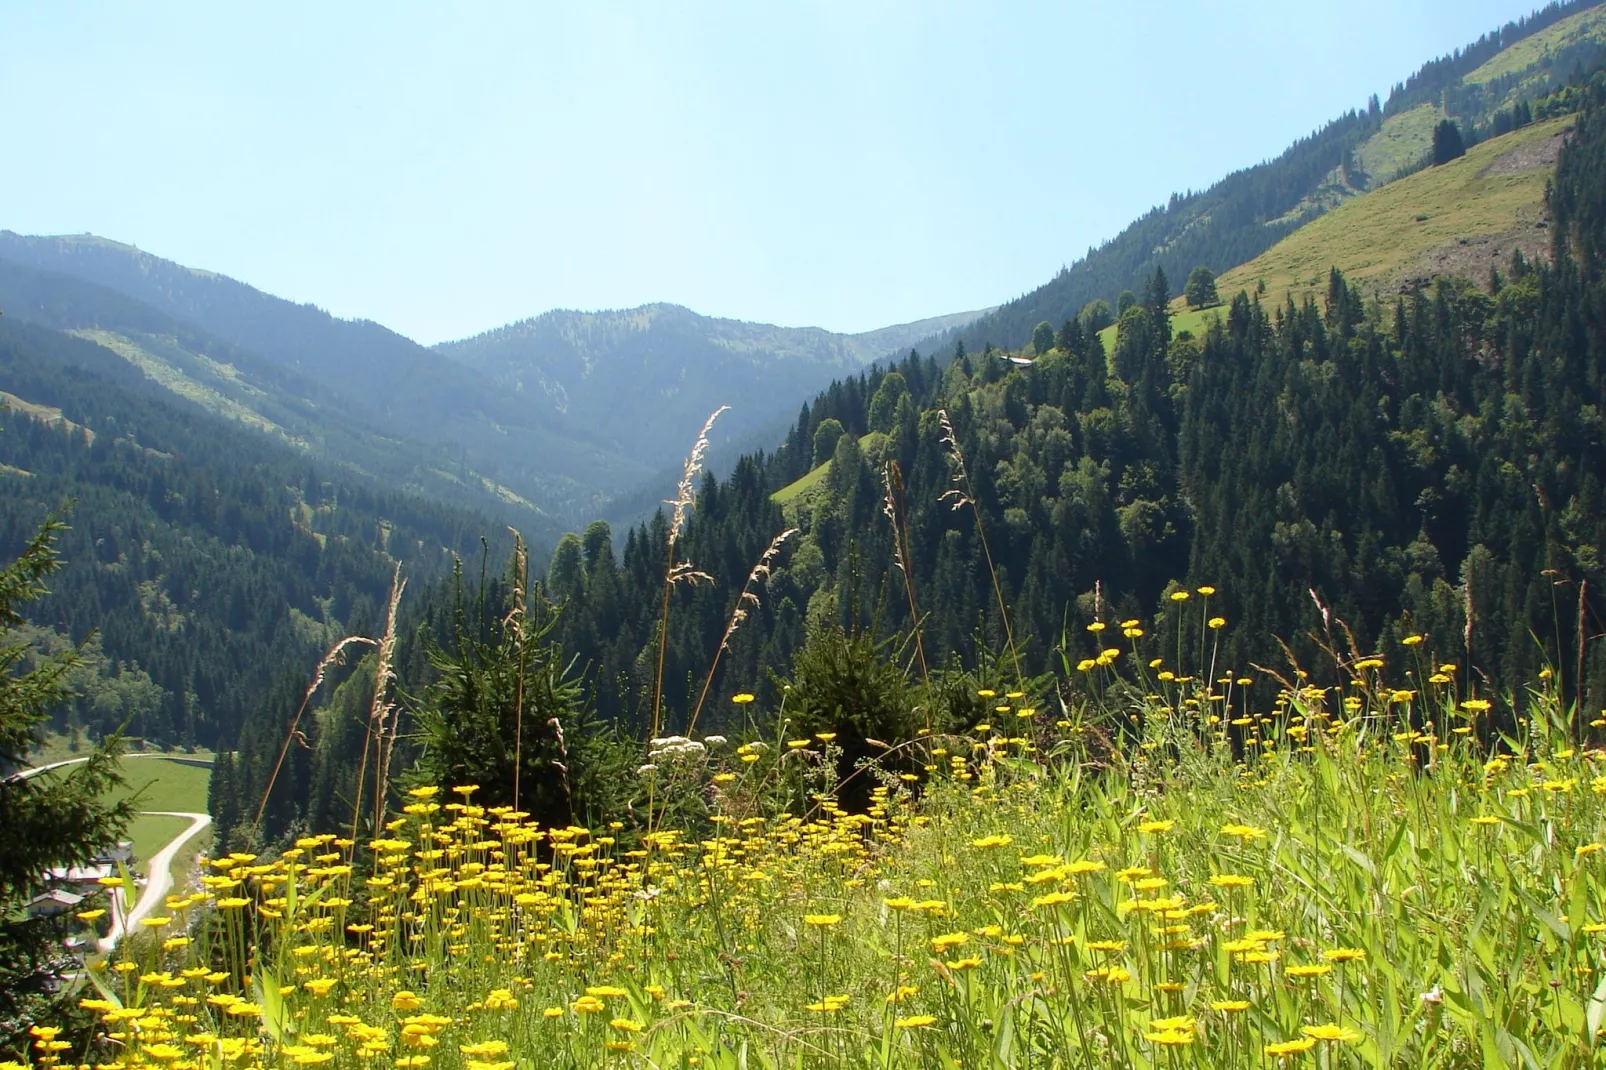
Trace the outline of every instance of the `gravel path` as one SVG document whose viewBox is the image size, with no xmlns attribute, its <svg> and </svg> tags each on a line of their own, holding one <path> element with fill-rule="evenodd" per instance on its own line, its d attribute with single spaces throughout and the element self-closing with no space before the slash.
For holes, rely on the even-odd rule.
<svg viewBox="0 0 1606 1070">
<path fill-rule="evenodd" d="M 164 811 L 141 812 L 157 816 L 168 816 L 188 819 L 191 823 L 150 859 L 147 865 L 146 885 L 131 911 L 123 917 L 120 904 L 124 901 L 122 895 L 114 894 L 110 897 L 113 903 L 113 922 L 108 936 L 100 940 L 99 947 L 103 952 L 114 949 L 119 939 L 162 905 L 173 884 L 170 869 L 173 857 L 183 845 L 211 825 L 212 817 L 203 813 Z"/>
<path fill-rule="evenodd" d="M 123 894 L 109 894 L 113 921 L 109 935 L 98 942 L 102 952 L 112 951 L 120 939 L 163 904 L 173 885 L 170 869 L 173 858 L 181 847 L 212 824 L 209 814 L 194 812 L 159 811 L 139 811 L 143 815 L 185 818 L 191 823 L 148 860 L 146 884 L 133 908 L 125 917 L 122 912 Z M 84 762 L 88 758 L 73 758 L 19 771 L 7 779 L 27 779 L 51 770 Z M 124 757 L 170 758 L 172 756 L 156 754 L 132 754 Z"/>
</svg>

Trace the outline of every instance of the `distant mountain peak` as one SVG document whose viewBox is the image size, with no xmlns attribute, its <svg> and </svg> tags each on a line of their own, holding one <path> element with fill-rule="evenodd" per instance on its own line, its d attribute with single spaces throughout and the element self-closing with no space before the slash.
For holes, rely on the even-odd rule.
<svg viewBox="0 0 1606 1070">
<path fill-rule="evenodd" d="M 0 230 L 0 260 L 32 271 L 79 280 L 103 291 L 98 296 L 79 291 L 59 328 L 151 333 L 163 317 L 258 358 L 257 374 L 294 376 L 297 411 L 328 410 L 351 416 L 387 434 L 456 455 L 445 467 L 477 468 L 546 513 L 580 519 L 606 498 L 628 490 L 677 459 L 708 412 L 725 403 L 735 408 L 720 427 L 721 441 L 766 430 L 833 378 L 852 373 L 929 333 L 975 317 L 967 313 L 851 335 L 705 316 L 681 305 L 662 301 L 619 310 L 553 310 L 459 342 L 426 348 L 372 321 L 340 319 L 315 306 L 286 301 L 224 275 L 185 266 L 96 234 L 27 236 Z M 237 399 L 206 394 L 212 386 L 162 371 L 173 384 L 234 412 Z M 154 374 L 158 363 L 137 340 L 121 350 Z M 135 303 L 110 301 L 107 291 Z M 59 286 L 52 300 L 68 300 Z"/>
<path fill-rule="evenodd" d="M 701 314 L 678 304 L 659 302 L 626 309 L 587 311 L 556 309 L 463 340 L 436 345 L 435 351 L 491 377 L 505 391 L 526 401 L 534 410 L 559 414 L 595 430 L 623 453 L 645 464 L 668 466 L 689 441 L 690 434 L 715 407 L 729 403 L 733 411 L 719 423 L 721 436 L 727 439 L 757 430 L 791 415 L 800 401 L 835 378 L 850 374 L 925 337 L 972 321 L 982 312 L 961 313 L 855 334 L 840 334 L 816 327 L 783 327 Z"/>
</svg>

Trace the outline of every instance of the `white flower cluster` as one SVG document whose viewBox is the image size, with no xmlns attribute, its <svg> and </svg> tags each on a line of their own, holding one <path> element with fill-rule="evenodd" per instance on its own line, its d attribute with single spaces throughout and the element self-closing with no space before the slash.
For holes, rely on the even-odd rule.
<svg viewBox="0 0 1606 1070">
<path fill-rule="evenodd" d="M 707 749 L 704 743 L 696 741 L 684 736 L 676 736 L 653 738 L 649 743 L 649 757 L 654 760 L 674 759 L 684 757 L 699 757 L 705 754 Z"/>
<path fill-rule="evenodd" d="M 637 774 L 643 776 L 657 772 L 660 764 L 674 765 L 679 762 L 696 762 L 706 757 L 708 747 L 726 744 L 728 739 L 721 735 L 709 735 L 701 742 L 682 735 L 673 735 L 651 739 L 649 743 L 648 763 L 638 767 Z"/>
</svg>

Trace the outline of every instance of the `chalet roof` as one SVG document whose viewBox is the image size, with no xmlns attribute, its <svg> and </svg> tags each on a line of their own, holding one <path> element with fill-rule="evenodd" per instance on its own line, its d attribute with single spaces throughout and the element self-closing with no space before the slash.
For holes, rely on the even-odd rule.
<svg viewBox="0 0 1606 1070">
<path fill-rule="evenodd" d="M 59 889 L 54 889 L 41 893 L 30 900 L 28 905 L 32 907 L 49 903 L 54 903 L 69 909 L 77 906 L 85 900 L 86 896 Z"/>
<path fill-rule="evenodd" d="M 101 879 L 117 875 L 116 865 L 108 862 L 70 867 L 54 867 L 46 871 L 45 877 L 48 881 L 75 884 L 96 882 Z"/>
</svg>

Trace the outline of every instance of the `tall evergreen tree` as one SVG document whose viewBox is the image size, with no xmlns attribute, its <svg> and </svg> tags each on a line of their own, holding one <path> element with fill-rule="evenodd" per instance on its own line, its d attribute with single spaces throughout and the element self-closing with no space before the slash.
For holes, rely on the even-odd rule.
<svg viewBox="0 0 1606 1070">
<path fill-rule="evenodd" d="M 48 718 L 70 698 L 69 673 L 81 663 L 81 651 L 72 650 L 36 661 L 31 669 L 23 669 L 29 650 L 24 642 L 10 641 L 0 647 L 0 841 L 0 1055 L 26 1056 L 28 1026 L 52 1008 L 61 975 L 75 967 L 60 951 L 60 931 L 54 921 L 29 916 L 27 906 L 49 868 L 77 865 L 115 844 L 132 814 L 129 802 L 105 803 L 105 794 L 122 783 L 119 764 L 120 736 L 108 736 L 82 763 L 67 771 L 28 776 L 23 767 Z M 29 541 L 18 558 L 0 570 L 0 633 L 23 623 L 22 606 L 47 593 L 46 580 L 60 567 L 54 541 L 65 525 L 53 517 Z"/>
<path fill-rule="evenodd" d="M 1432 138 L 1432 157 L 1434 165 L 1441 165 L 1465 155 L 1466 147 L 1459 125 L 1451 119 L 1443 119 L 1434 127 Z"/>
</svg>

